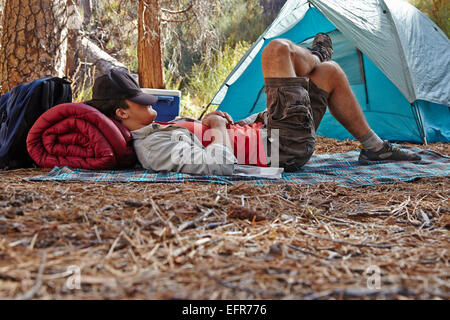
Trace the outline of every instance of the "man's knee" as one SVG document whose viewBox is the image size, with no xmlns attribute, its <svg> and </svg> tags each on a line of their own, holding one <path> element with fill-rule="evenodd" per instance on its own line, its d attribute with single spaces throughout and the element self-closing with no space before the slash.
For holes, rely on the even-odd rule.
<svg viewBox="0 0 450 320">
<path fill-rule="evenodd" d="M 270 41 L 268 45 L 263 49 L 262 56 L 262 60 L 264 64 L 265 61 L 269 62 L 274 60 L 275 59 L 285 59 L 290 57 L 292 51 L 291 46 L 292 45 L 290 41 L 286 39 L 277 39 Z"/>
<path fill-rule="evenodd" d="M 332 61 L 329 61 L 318 64 L 313 71 L 308 77 L 320 88 L 330 93 L 339 85 L 347 82 L 347 78 L 345 73 L 338 63 Z"/>
<path fill-rule="evenodd" d="M 316 66 L 316 71 L 322 75 L 323 76 L 327 76 L 338 79 L 345 77 L 346 77 L 345 73 L 338 63 L 334 61 L 328 61 L 320 64 Z"/>
</svg>

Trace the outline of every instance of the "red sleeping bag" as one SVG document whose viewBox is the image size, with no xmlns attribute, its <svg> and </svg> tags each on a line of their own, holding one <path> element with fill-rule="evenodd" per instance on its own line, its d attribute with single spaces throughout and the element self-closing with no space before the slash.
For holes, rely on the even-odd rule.
<svg viewBox="0 0 450 320">
<path fill-rule="evenodd" d="M 122 125 L 118 122 L 109 118 L 93 107 L 80 103 L 66 103 L 55 106 L 41 115 L 30 130 L 27 139 L 27 149 L 33 160 L 41 167 L 68 166 L 75 168 L 92 169 L 117 169 L 131 166 L 136 163 L 136 156 L 132 144 L 131 133 Z"/>
</svg>

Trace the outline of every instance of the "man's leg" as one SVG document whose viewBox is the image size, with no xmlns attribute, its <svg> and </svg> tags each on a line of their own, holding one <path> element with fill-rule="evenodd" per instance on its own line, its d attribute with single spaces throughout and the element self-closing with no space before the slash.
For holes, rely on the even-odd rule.
<svg viewBox="0 0 450 320">
<path fill-rule="evenodd" d="M 383 160 L 385 156 L 392 160 L 420 160 L 420 157 L 403 152 L 397 149 L 392 149 L 389 143 L 383 141 L 372 131 L 367 122 L 359 104 L 351 89 L 346 76 L 344 72 L 337 63 L 331 61 L 320 63 L 320 60 L 308 50 L 298 46 L 286 39 L 277 39 L 268 44 L 262 54 L 262 67 L 264 78 L 303 77 L 307 77 L 321 89 L 329 93 L 328 105 L 331 113 L 354 137 L 360 141 L 367 150 L 363 150 L 362 154 L 369 162 L 373 157 L 373 160 Z"/>
<path fill-rule="evenodd" d="M 302 47 L 297 46 L 289 40 L 285 39 L 277 39 L 270 42 L 264 49 L 262 53 L 262 69 L 264 78 L 276 78 L 299 77 L 308 76 L 321 61 L 316 56 L 312 55 L 310 51 Z"/>
<path fill-rule="evenodd" d="M 310 158 L 314 151 L 315 141 L 315 132 L 308 88 L 309 79 L 301 76 L 309 74 L 318 62 L 306 49 L 292 45 L 289 40 L 274 40 L 268 44 L 262 53 L 262 63 L 267 101 L 267 126 L 269 141 L 278 134 L 279 152 L 279 165 L 287 171 L 295 171 L 302 167 Z"/>
<path fill-rule="evenodd" d="M 338 64 L 332 61 L 328 61 L 320 64 L 309 74 L 309 78 L 313 82 L 320 88 L 329 93 L 328 104 L 330 112 L 355 138 L 361 142 L 364 148 L 361 152 L 359 157 L 359 161 L 364 164 L 368 164 L 374 161 L 419 161 L 421 158 L 417 155 L 403 151 L 393 146 L 387 141 L 383 141 L 372 131 L 367 122 L 360 106 L 350 87 L 349 83 L 345 74 Z"/>
<path fill-rule="evenodd" d="M 330 94 L 329 101 L 329 107 L 330 111 L 335 118 L 357 139 L 362 137 L 368 133 L 370 129 L 358 103 L 350 88 L 345 74 L 338 64 L 330 61 L 322 63 L 308 50 L 293 44 L 290 40 L 280 39 L 271 42 L 264 50 L 262 54 L 262 65 L 264 78 L 302 77 L 308 77 L 320 88 Z"/>
<path fill-rule="evenodd" d="M 351 89 L 349 83 L 345 74 L 338 64 L 332 61 L 328 61 L 318 65 L 308 76 L 318 87 L 329 93 L 328 105 L 330 112 L 355 138 L 359 140 L 371 130 L 360 107 L 358 102 Z"/>
</svg>

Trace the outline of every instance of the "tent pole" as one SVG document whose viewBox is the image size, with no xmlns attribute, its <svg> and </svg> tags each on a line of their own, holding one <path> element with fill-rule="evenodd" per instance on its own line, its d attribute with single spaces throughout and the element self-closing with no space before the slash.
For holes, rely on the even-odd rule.
<svg viewBox="0 0 450 320">
<path fill-rule="evenodd" d="M 412 112 L 417 125 L 419 130 L 420 135 L 422 136 L 422 140 L 424 144 L 424 145 L 428 145 L 427 142 L 426 133 L 424 129 L 423 123 L 420 112 L 419 107 L 416 102 L 412 103 L 411 104 Z"/>
<path fill-rule="evenodd" d="M 423 139 L 425 145 L 428 145 L 427 140 L 425 129 L 424 127 L 419 105 L 418 105 L 416 101 L 415 103 L 417 110 L 418 118 L 422 129 Z"/>
<path fill-rule="evenodd" d="M 251 113 L 253 112 L 260 97 L 265 87 L 264 84 L 263 86 L 259 91 L 255 101 L 250 111 L 249 110 L 249 114 L 253 114 Z"/>
<path fill-rule="evenodd" d="M 200 116 L 199 116 L 198 120 L 201 120 L 204 115 L 209 108 L 210 104 L 211 106 L 211 101 L 204 109 Z"/>
<path fill-rule="evenodd" d="M 366 104 L 369 105 L 369 101 L 368 90 L 367 86 L 365 70 L 363 57 L 362 53 L 359 49 L 355 49 L 357 50 L 358 59 L 360 64 L 360 70 L 363 80 L 365 92 L 366 100 Z"/>
<path fill-rule="evenodd" d="M 420 135 L 422 139 L 423 142 L 423 135 L 419 121 L 417 115 L 414 104 L 412 102 L 410 105 L 414 119 Z"/>
</svg>

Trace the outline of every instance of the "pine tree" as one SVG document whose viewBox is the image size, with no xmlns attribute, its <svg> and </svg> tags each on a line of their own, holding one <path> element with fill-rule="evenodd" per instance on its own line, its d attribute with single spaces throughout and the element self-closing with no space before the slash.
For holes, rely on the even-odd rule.
<svg viewBox="0 0 450 320">
<path fill-rule="evenodd" d="M 162 63 L 161 42 L 160 19 L 161 9 L 160 0 L 139 0 L 138 34 L 138 71 L 140 83 L 140 86 L 146 88 L 165 88 L 163 67 Z"/>
<path fill-rule="evenodd" d="M 1 92 L 5 93 L 18 84 L 27 82 L 47 76 L 63 76 L 65 71 L 67 45 L 66 12 L 67 0 L 6 0 L 4 4 L 3 31 L 1 39 L 0 62 L 0 80 Z"/>
</svg>

